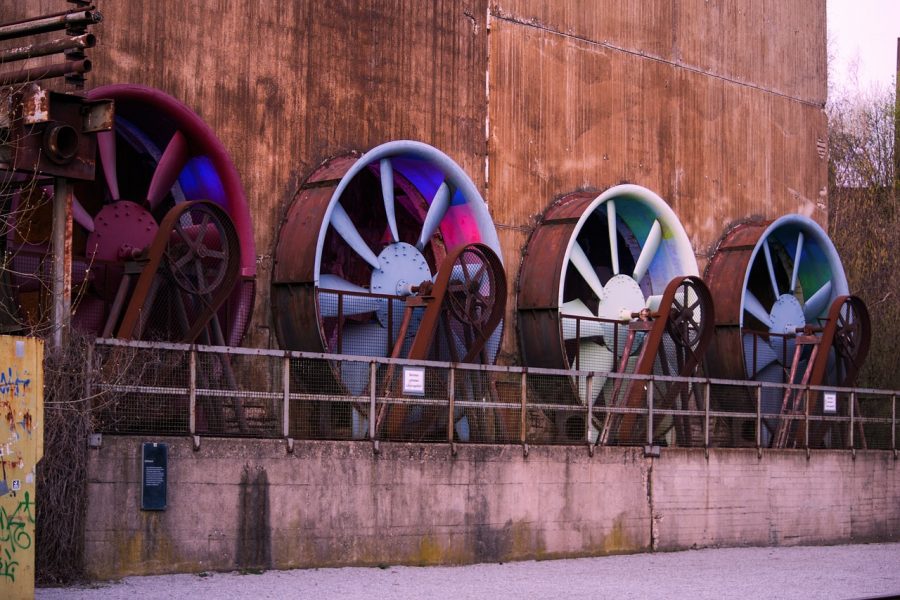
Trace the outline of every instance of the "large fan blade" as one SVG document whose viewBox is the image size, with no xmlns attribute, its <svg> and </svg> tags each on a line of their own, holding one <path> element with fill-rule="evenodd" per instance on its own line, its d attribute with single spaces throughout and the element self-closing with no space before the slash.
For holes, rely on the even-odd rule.
<svg viewBox="0 0 900 600">
<path fill-rule="evenodd" d="M 437 190 L 429 208 L 426 214 L 419 239 L 416 244 L 416 248 L 422 251 L 436 230 L 443 219 L 450 205 L 450 189 L 445 180 Z"/>
<path fill-rule="evenodd" d="M 762 244 L 768 272 L 774 296 L 777 299 L 780 295 L 775 275 L 771 253 L 767 239 L 765 239 Z"/>
<path fill-rule="evenodd" d="M 829 280 L 810 297 L 806 301 L 803 308 L 804 316 L 807 323 L 812 323 L 828 308 L 831 297 L 832 286 L 832 282 Z"/>
<path fill-rule="evenodd" d="M 620 274 L 619 262 L 616 215 L 616 209 L 614 201 L 610 200 L 606 202 L 609 241 L 610 245 L 611 261 L 612 270 L 614 275 Z"/>
<path fill-rule="evenodd" d="M 756 296 L 747 288 L 744 295 L 744 310 L 748 312 L 759 320 L 767 327 L 771 327 L 772 323 L 769 313 L 763 306 Z"/>
<path fill-rule="evenodd" d="M 97 133 L 97 141 L 105 178 L 110 195 L 113 200 L 120 200 L 120 195 L 117 176 L 116 165 L 116 143 L 115 132 L 111 131 L 102 131 Z"/>
<path fill-rule="evenodd" d="M 645 275 L 649 267 L 659 248 L 662 237 L 661 226 L 658 220 L 655 220 L 651 228 L 634 268 L 633 277 L 635 281 L 640 282 Z"/>
<path fill-rule="evenodd" d="M 746 373 L 750 376 L 757 374 L 764 370 L 767 366 L 777 361 L 779 357 L 772 347 L 763 339 L 758 336 L 751 334 L 747 334 L 743 336 L 743 342 Z M 755 365 L 754 362 L 754 339 L 755 343 Z"/>
<path fill-rule="evenodd" d="M 368 296 L 370 290 L 352 283 L 338 276 L 330 274 L 320 275 L 319 286 L 321 290 L 338 290 L 350 293 L 343 295 L 340 308 L 343 316 L 356 315 L 386 309 L 387 299 Z M 338 302 L 339 294 L 322 291 L 318 294 L 321 317 L 338 317 Z"/>
<path fill-rule="evenodd" d="M 590 287 L 598 299 L 602 298 L 603 286 L 598 277 L 588 257 L 579 243 L 575 240 L 570 255 L 570 260 L 584 280 Z"/>
<path fill-rule="evenodd" d="M 804 239 L 804 235 L 802 231 L 798 235 L 797 245 L 795 253 L 791 278 L 790 288 L 791 294 L 796 291 L 799 269 Z"/>
<path fill-rule="evenodd" d="M 180 131 L 176 131 L 159 160 L 150 183 L 147 194 L 147 199 L 151 208 L 155 208 L 169 192 L 177 180 L 189 157 L 187 140 Z"/>
<path fill-rule="evenodd" d="M 90 232 L 94 232 L 94 223 L 93 219 L 80 203 L 77 198 L 73 197 L 72 208 L 72 213 L 74 221 Z"/>
<path fill-rule="evenodd" d="M 564 340 L 579 339 L 604 335 L 605 331 L 602 327 L 603 323 L 593 320 L 574 318 L 577 317 L 585 317 L 591 319 L 597 318 L 578 298 L 560 305 L 560 317 Z"/>
<path fill-rule="evenodd" d="M 381 268 L 377 257 L 372 251 L 359 233 L 341 204 L 338 202 L 334 205 L 331 216 L 330 224 L 351 248 L 362 258 L 375 269 Z"/>
<path fill-rule="evenodd" d="M 391 235 L 391 241 L 395 243 L 399 241 L 399 235 L 396 221 L 393 168 L 390 159 L 386 158 L 380 161 L 380 170 L 383 201 L 387 220 Z"/>
<path fill-rule="evenodd" d="M 584 341 L 578 345 L 579 354 L 578 361 L 578 369 L 584 371 L 590 371 L 609 372 L 613 370 L 615 358 L 612 352 L 606 347 L 592 341 Z M 601 392 L 605 378 L 595 378 L 593 385 L 595 398 Z M 582 401 L 586 394 L 582 378 L 578 378 Z"/>
</svg>

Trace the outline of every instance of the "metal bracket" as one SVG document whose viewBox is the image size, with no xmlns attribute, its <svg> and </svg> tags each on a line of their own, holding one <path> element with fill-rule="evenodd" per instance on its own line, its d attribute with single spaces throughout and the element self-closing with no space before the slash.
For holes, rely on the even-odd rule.
<svg viewBox="0 0 900 600">
<path fill-rule="evenodd" d="M 194 451 L 198 451 L 200 448 L 200 440 L 201 440 L 200 436 L 196 435 L 192 436 L 192 446 Z"/>
<path fill-rule="evenodd" d="M 659 458 L 661 453 L 660 446 L 656 445 L 644 445 L 644 457 Z M 708 456 L 708 449 L 707 451 L 707 458 Z"/>
<path fill-rule="evenodd" d="M 595 451 L 595 445 L 591 443 L 587 444 L 589 456 L 593 458 Z"/>
<path fill-rule="evenodd" d="M 451 456 L 456 457 L 458 452 L 457 445 L 455 442 L 451 442 L 450 445 Z"/>
<path fill-rule="evenodd" d="M 523 452 L 523 458 L 527 458 L 529 454 L 529 447 L 527 443 L 522 444 Z"/>
<path fill-rule="evenodd" d="M 88 448 L 99 449 L 102 447 L 102 433 L 91 433 L 88 437 Z"/>
<path fill-rule="evenodd" d="M 807 461 L 809 461 L 811 456 L 810 448 L 808 446 L 806 449 L 806 457 Z"/>
<path fill-rule="evenodd" d="M 373 454 L 375 455 L 379 455 L 380 453 L 380 449 L 379 440 L 373 440 L 372 442 Z"/>
<path fill-rule="evenodd" d="M 289 437 L 285 439 L 286 443 L 286 449 L 287 453 L 292 454 L 293 454 L 294 450 L 294 439 Z"/>
</svg>

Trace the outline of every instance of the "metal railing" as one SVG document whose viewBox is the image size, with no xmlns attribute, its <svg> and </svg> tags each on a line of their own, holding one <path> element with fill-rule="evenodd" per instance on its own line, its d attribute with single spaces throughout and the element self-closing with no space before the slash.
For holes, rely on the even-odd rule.
<svg viewBox="0 0 900 600">
<path fill-rule="evenodd" d="M 97 339 L 85 364 L 89 372 L 88 393 L 95 403 L 99 433 L 222 436 L 293 439 L 378 440 L 478 443 L 622 445 L 685 447 L 814 448 L 880 449 L 897 451 L 897 391 L 847 388 L 585 371 L 460 364 L 273 350 Z"/>
</svg>

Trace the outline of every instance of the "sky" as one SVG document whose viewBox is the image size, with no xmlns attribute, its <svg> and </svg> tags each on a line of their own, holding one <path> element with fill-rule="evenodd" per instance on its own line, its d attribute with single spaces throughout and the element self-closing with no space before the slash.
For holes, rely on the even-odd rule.
<svg viewBox="0 0 900 600">
<path fill-rule="evenodd" d="M 854 85 L 854 62 L 859 66 L 855 69 L 859 88 L 870 90 L 873 86 L 884 87 L 893 85 L 897 60 L 897 39 L 900 35 L 900 0 L 827 0 L 827 23 L 829 43 L 829 53 L 834 56 L 829 75 L 830 79 L 829 85 L 838 89 Z"/>
</svg>

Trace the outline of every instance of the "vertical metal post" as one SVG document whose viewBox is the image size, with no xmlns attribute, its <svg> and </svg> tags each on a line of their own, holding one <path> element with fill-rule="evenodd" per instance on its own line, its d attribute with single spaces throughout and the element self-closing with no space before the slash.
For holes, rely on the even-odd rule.
<svg viewBox="0 0 900 600">
<path fill-rule="evenodd" d="M 189 434 L 192 436 L 196 435 L 196 351 L 192 349 L 189 353 Z"/>
<path fill-rule="evenodd" d="M 653 414 L 654 392 L 653 380 L 651 376 L 651 379 L 647 381 L 647 402 L 648 408 L 647 431 L 647 446 L 653 446 Z"/>
<path fill-rule="evenodd" d="M 594 401 L 593 394 L 593 382 L 594 374 L 590 372 L 585 378 L 586 404 L 586 415 L 585 436 L 586 443 L 591 444 L 590 436 L 591 432 L 593 401 Z"/>
<path fill-rule="evenodd" d="M 456 369 L 452 365 L 449 370 L 448 383 L 448 415 L 447 436 L 448 442 L 453 443 L 454 439 L 455 411 L 454 405 L 455 401 L 455 377 Z"/>
<path fill-rule="evenodd" d="M 374 441 L 376 432 L 376 397 L 377 375 L 377 364 L 374 361 L 370 362 L 369 385 L 369 414 L 368 419 L 369 439 Z"/>
<path fill-rule="evenodd" d="M 520 442 L 524 445 L 526 441 L 527 425 L 526 403 L 527 401 L 527 371 L 523 368 L 521 375 L 521 399 L 520 422 Z"/>
<path fill-rule="evenodd" d="M 809 451 L 809 428 L 810 406 L 810 399 L 811 393 L 809 388 L 807 386 L 806 392 L 804 418 L 804 447 Z"/>
<path fill-rule="evenodd" d="M 897 427 L 896 410 L 896 394 L 892 394 L 892 425 L 891 436 L 892 450 L 897 451 L 896 436 Z M 900 54 L 900 40 L 898 40 L 898 54 Z"/>
<path fill-rule="evenodd" d="M 575 325 L 576 329 L 575 336 L 575 346 L 576 350 L 575 359 L 575 370 L 579 370 L 580 366 L 580 328 L 581 318 L 576 316 L 575 321 Z"/>
<path fill-rule="evenodd" d="M 282 375 L 283 396 L 282 419 L 282 434 L 284 438 L 288 438 L 290 430 L 290 360 L 288 352 L 283 356 Z"/>
<path fill-rule="evenodd" d="M 851 390 L 850 395 L 850 406 L 849 410 L 850 420 L 849 426 L 850 430 L 849 435 L 849 448 L 854 450 L 855 446 L 854 436 L 855 422 L 855 412 L 856 392 Z"/>
<path fill-rule="evenodd" d="M 65 177 L 58 177 L 55 181 L 52 215 L 52 300 L 51 323 L 52 329 L 51 344 L 54 349 L 60 349 L 67 337 L 71 319 L 71 272 L 72 250 L 72 202 L 71 189 Z"/>
<path fill-rule="evenodd" d="M 708 380 L 705 384 L 704 420 L 704 448 L 709 448 L 709 429 L 711 390 L 711 384 Z"/>
<path fill-rule="evenodd" d="M 761 417 L 762 413 L 761 411 L 762 393 L 763 387 L 761 383 L 757 385 L 756 404 L 756 445 L 757 449 L 761 448 L 761 435 L 762 421 Z"/>
</svg>

